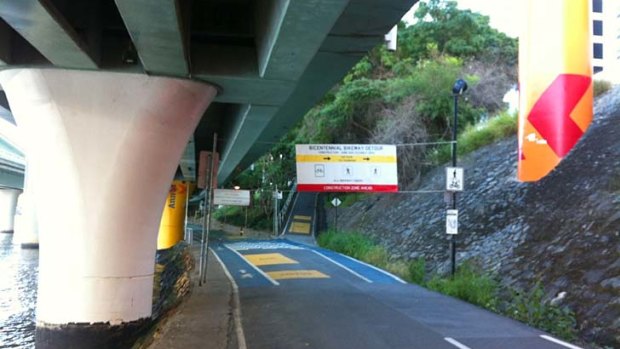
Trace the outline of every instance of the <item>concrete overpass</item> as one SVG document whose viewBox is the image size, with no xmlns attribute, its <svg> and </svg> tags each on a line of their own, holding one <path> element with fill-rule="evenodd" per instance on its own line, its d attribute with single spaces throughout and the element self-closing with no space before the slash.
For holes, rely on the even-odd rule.
<svg viewBox="0 0 620 349">
<path fill-rule="evenodd" d="M 305 1 L 267 0 L 263 1 L 237 0 L 155 1 L 151 0 L 83 1 L 57 0 L 3 0 L 0 5 L 0 69 L 10 69 L 17 66 L 48 67 L 132 73 L 175 77 L 210 83 L 217 87 L 218 93 L 195 132 L 197 150 L 210 149 L 211 135 L 217 131 L 221 139 L 218 145 L 222 152 L 222 164 L 219 175 L 220 182 L 226 180 L 234 169 L 245 167 L 271 147 L 268 142 L 274 142 L 313 105 L 369 50 L 381 42 L 383 36 L 417 0 L 321 0 Z"/>
<path fill-rule="evenodd" d="M 217 150 L 221 153 L 220 182 L 226 181 L 236 169 L 245 168 L 268 149 L 370 49 L 375 47 L 417 0 L 114 0 L 0 0 L 0 84 L 5 92 L 12 116 L 26 135 L 26 148 L 41 234 L 40 270 L 37 317 L 37 346 L 43 348 L 70 348 L 80 338 L 100 338 L 101 333 L 130 333 L 150 317 L 156 232 L 167 190 L 180 161 L 187 176 L 192 176 L 192 150 L 181 162 L 188 140 L 193 138 L 194 154 L 211 148 L 213 134 L 218 134 Z"/>
</svg>

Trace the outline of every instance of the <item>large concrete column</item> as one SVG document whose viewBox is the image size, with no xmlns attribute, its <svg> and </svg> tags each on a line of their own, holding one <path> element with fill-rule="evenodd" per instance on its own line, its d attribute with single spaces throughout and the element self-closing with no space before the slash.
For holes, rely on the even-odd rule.
<svg viewBox="0 0 620 349">
<path fill-rule="evenodd" d="M 0 188 L 0 233 L 14 233 L 14 218 L 17 202 L 18 197 L 22 190 L 7 188 Z"/>
<path fill-rule="evenodd" d="M 179 79 L 115 73 L 35 69 L 14 69 L 0 72 L 0 82 L 6 92 L 15 118 L 26 136 L 27 157 L 34 165 L 32 172 L 40 235 L 40 264 L 37 312 L 37 348 L 130 348 L 132 339 L 125 341 L 127 334 L 136 334 L 151 314 L 154 265 L 158 228 L 165 199 L 179 161 L 190 136 L 217 91 L 213 86 Z"/>
<path fill-rule="evenodd" d="M 34 186 L 32 176 L 29 176 L 29 170 L 31 166 L 27 165 L 25 174 L 24 185 L 24 190 L 17 200 L 17 206 L 15 211 L 13 243 L 19 245 L 23 248 L 39 248 L 38 229 L 35 204 L 33 196 Z"/>
</svg>

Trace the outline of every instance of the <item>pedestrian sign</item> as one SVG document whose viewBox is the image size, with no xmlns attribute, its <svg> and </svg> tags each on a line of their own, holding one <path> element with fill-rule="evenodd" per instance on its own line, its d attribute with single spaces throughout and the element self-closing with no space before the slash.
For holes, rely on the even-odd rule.
<svg viewBox="0 0 620 349">
<path fill-rule="evenodd" d="M 463 168 L 457 167 L 446 167 L 446 191 L 457 192 L 463 191 L 464 187 L 464 174 Z"/>
</svg>

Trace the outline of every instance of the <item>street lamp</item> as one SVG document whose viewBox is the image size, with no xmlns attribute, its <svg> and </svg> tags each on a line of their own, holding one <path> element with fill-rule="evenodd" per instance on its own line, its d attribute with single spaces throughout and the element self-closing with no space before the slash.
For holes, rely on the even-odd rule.
<svg viewBox="0 0 620 349">
<path fill-rule="evenodd" d="M 454 114 L 452 134 L 452 167 L 457 167 L 457 138 L 458 116 L 458 99 L 468 88 L 467 82 L 462 79 L 457 79 L 454 84 L 452 89 L 452 93 L 454 97 Z M 454 277 L 456 269 L 456 235 L 450 235 L 451 275 Z M 457 210 L 456 200 L 457 199 L 455 190 L 452 193 L 452 210 Z"/>
</svg>

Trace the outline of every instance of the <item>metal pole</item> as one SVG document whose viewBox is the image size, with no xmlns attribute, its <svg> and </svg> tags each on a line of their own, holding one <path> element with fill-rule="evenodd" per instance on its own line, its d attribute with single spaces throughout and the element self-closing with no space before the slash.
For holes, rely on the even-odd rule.
<svg viewBox="0 0 620 349">
<path fill-rule="evenodd" d="M 338 231 L 338 225 L 337 227 L 338 219 L 338 214 L 337 209 L 338 211 L 338 206 L 335 206 L 335 233 L 339 232 Z"/>
<path fill-rule="evenodd" d="M 205 242 L 206 220 L 206 208 L 207 204 L 206 199 L 207 201 L 206 187 L 205 189 L 205 193 L 203 201 L 201 227 L 202 225 L 201 236 L 200 254 L 199 263 L 199 286 L 203 285 L 202 284 L 202 274 L 204 269 L 203 266 L 205 263 L 204 258 Z"/>
<path fill-rule="evenodd" d="M 189 238 L 188 229 L 188 218 L 189 198 L 190 195 L 189 190 L 189 182 L 186 182 L 186 193 L 185 210 L 184 231 L 185 240 L 190 246 L 192 242 L 190 236 Z"/>
<path fill-rule="evenodd" d="M 457 138 L 458 116 L 458 95 L 454 94 L 454 115 L 452 135 L 452 166 L 455 167 L 457 166 Z M 450 241 L 451 269 L 451 274 L 453 278 L 456 271 L 456 235 L 451 235 Z M 452 209 L 457 209 L 456 199 L 457 201 L 457 193 L 452 191 Z"/>
<path fill-rule="evenodd" d="M 274 201 L 274 236 L 278 236 L 278 202 L 277 204 L 278 198 L 278 194 L 277 183 L 275 186 L 275 191 L 273 195 Z"/>
<path fill-rule="evenodd" d="M 213 142 L 211 158 L 209 173 L 208 194 L 208 202 L 206 224 L 206 236 L 205 251 L 204 249 L 205 256 L 204 258 L 205 262 L 203 266 L 204 270 L 202 277 L 202 282 L 205 283 L 206 281 L 206 272 L 208 260 L 208 255 L 209 237 L 211 222 L 211 218 L 213 195 L 213 189 L 214 175 L 216 154 L 217 140 L 217 133 L 214 133 L 213 138 Z"/>
</svg>

